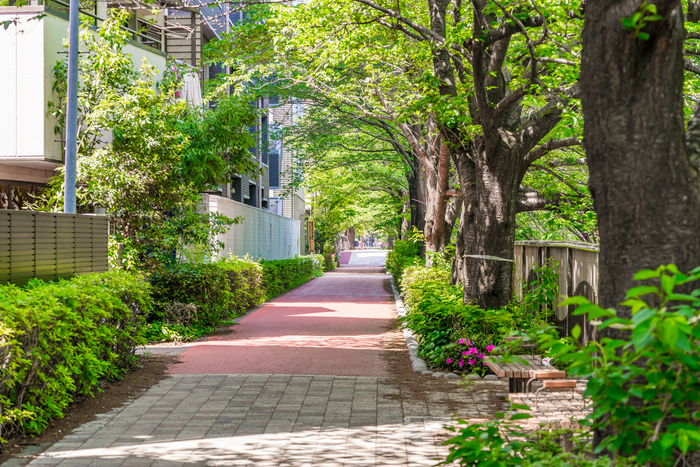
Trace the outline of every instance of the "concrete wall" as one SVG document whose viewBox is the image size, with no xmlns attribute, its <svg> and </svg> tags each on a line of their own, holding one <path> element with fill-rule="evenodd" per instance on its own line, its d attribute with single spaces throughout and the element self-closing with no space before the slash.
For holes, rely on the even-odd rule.
<svg viewBox="0 0 700 467">
<path fill-rule="evenodd" d="M 241 256 L 248 254 L 254 258 L 273 259 L 286 259 L 302 253 L 303 241 L 300 237 L 301 226 L 299 221 L 278 215 L 265 210 L 255 208 L 220 196 L 204 194 L 204 204 L 208 212 L 217 212 L 232 218 L 241 216 L 245 219 L 239 224 L 231 226 L 228 232 L 216 238 L 226 245 L 219 255 L 224 256 L 230 255 Z"/>
</svg>

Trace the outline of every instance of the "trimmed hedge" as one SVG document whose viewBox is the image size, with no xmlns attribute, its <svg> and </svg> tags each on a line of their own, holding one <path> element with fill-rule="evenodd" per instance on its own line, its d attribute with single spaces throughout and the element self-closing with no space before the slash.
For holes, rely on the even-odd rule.
<svg viewBox="0 0 700 467">
<path fill-rule="evenodd" d="M 9 285 L 0 287 L 0 439 L 22 432 L 37 434 L 44 430 L 51 418 L 61 417 L 67 406 L 73 402 L 76 395 L 91 394 L 102 379 L 120 379 L 134 362 L 136 346 L 145 344 L 143 333 L 144 317 L 151 308 L 150 287 L 140 276 L 120 271 L 111 271 L 106 273 L 85 275 L 53 283 L 34 280 L 24 287 Z"/>
<path fill-rule="evenodd" d="M 152 285 L 155 304 L 154 312 L 149 316 L 146 336 L 149 340 L 174 341 L 194 339 L 208 333 L 218 326 L 260 304 L 267 299 L 271 299 L 322 274 L 323 258 L 319 254 L 282 260 L 256 262 L 245 258 L 229 257 L 211 264 L 191 263 L 179 263 L 165 267 L 153 273 L 149 278 Z"/>
<path fill-rule="evenodd" d="M 206 327 L 215 326 L 231 316 L 233 305 L 230 291 L 231 283 L 225 269 L 221 267 L 216 263 L 209 264 L 193 263 L 175 263 L 153 272 L 148 279 L 153 287 L 152 295 L 155 302 L 154 313 L 149 317 L 149 321 L 168 321 L 167 312 L 167 307 L 173 303 L 192 304 L 196 307 L 196 313 L 191 322 Z"/>
<path fill-rule="evenodd" d="M 271 299 L 285 292 L 301 285 L 313 278 L 322 275 L 323 269 L 323 257 L 320 255 L 311 255 L 281 260 L 264 260 L 260 262 L 263 269 L 263 284 L 265 291 L 266 299 Z"/>
</svg>

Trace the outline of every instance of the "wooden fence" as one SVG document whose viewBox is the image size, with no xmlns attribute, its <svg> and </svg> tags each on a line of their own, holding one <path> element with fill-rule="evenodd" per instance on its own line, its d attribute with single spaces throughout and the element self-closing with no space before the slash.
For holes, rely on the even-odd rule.
<svg viewBox="0 0 700 467">
<path fill-rule="evenodd" d="M 66 214 L 13 210 L 0 210 L 0 284 L 12 283 L 21 285 L 33 278 L 48 280 L 55 280 L 60 277 L 67 278 L 80 273 L 108 271 L 108 219 L 103 216 Z"/>
<path fill-rule="evenodd" d="M 517 294 L 522 298 L 523 290 L 535 277 L 534 269 L 544 264 L 548 257 L 558 262 L 559 284 L 559 296 L 572 296 L 579 295 L 584 296 L 590 301 L 595 303 L 597 299 L 598 281 L 598 246 L 594 244 L 570 242 L 534 241 L 522 241 L 515 244 L 515 277 Z M 569 335 L 574 326 L 578 324 L 582 329 L 581 340 L 584 345 L 590 340 L 595 340 L 595 327 L 590 325 L 586 321 L 586 316 L 572 316 L 575 306 L 556 306 L 554 322 L 560 329 L 562 336 Z"/>
</svg>

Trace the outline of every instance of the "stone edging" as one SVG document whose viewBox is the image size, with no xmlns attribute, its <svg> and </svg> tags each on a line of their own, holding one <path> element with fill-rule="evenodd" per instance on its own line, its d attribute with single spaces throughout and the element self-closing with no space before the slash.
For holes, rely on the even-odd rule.
<svg viewBox="0 0 700 467">
<path fill-rule="evenodd" d="M 414 372 L 426 375 L 431 375 L 435 377 L 441 377 L 449 379 L 460 379 L 460 376 L 454 373 L 447 373 L 432 371 L 427 364 L 417 353 L 418 343 L 412 332 L 403 322 L 401 326 L 408 350 Z M 391 285 L 398 314 L 401 318 L 406 315 L 406 308 L 400 295 L 395 285 L 393 276 L 389 275 Z M 463 379 L 472 380 L 481 380 L 481 376 L 474 374 L 464 375 Z M 482 379 L 499 379 L 494 375 L 487 375 Z"/>
</svg>

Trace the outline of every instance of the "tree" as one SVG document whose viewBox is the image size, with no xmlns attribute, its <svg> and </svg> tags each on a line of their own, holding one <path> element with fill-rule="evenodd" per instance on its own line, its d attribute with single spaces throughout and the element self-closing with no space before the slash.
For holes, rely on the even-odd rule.
<svg viewBox="0 0 700 467">
<path fill-rule="evenodd" d="M 690 54 L 700 34 L 694 33 L 697 8 L 694 4 L 687 16 L 689 32 L 684 29 L 684 15 L 680 0 L 648 2 L 644 8 L 641 1 L 592 1 L 586 3 L 586 24 L 583 35 L 584 47 L 581 78 L 586 147 L 590 170 L 590 183 L 600 228 L 600 270 L 599 303 L 603 306 L 615 306 L 622 301 L 635 273 L 643 269 L 654 269 L 662 264 L 674 263 L 682 270 L 688 271 L 700 264 L 700 182 L 697 172 L 700 167 L 700 110 L 687 105 L 684 96 L 684 69 L 696 70 L 695 59 L 684 57 L 684 47 Z M 622 21 L 639 12 L 643 14 L 636 24 L 642 29 L 625 28 Z M 686 115 L 691 116 L 686 128 Z M 648 6 L 655 6 L 656 14 Z"/>
<path fill-rule="evenodd" d="M 223 63 L 242 72 L 249 79 L 233 78 L 236 82 L 244 81 L 258 83 L 267 92 L 315 101 L 335 111 L 336 116 L 346 121 L 353 119 L 366 128 L 373 127 L 373 134 L 390 143 L 411 169 L 408 173 L 412 223 L 425 231 L 427 251 L 441 251 L 444 247 L 444 239 L 450 237 L 452 222 L 447 229 L 444 216 L 448 215 L 450 158 L 432 116 L 425 116 L 416 104 L 424 83 L 420 81 L 425 59 L 423 51 L 415 49 L 403 35 L 387 31 L 374 23 L 361 24 L 357 6 L 351 3 L 317 0 L 308 4 L 267 6 L 247 11 L 250 22 L 239 24 L 229 37 L 210 46 L 210 61 Z M 454 217 L 454 209 L 449 214 Z"/>
<path fill-rule="evenodd" d="M 476 0 L 464 3 L 460 0 L 427 0 L 428 12 L 423 12 L 412 3 L 382 4 L 369 0 L 353 0 L 371 9 L 364 18 L 402 33 L 416 43 L 423 43 L 429 51 L 432 65 L 424 102 L 436 115 L 439 132 L 450 151 L 458 174 L 464 202 L 460 223 L 453 277 L 464 285 L 464 300 L 488 308 L 504 306 L 512 299 L 512 264 L 517 210 L 529 210 L 528 203 L 539 205 L 543 202 L 537 194 L 520 200 L 521 183 L 528 169 L 551 150 L 580 144 L 578 138 L 566 127 L 576 110 L 577 85 L 575 86 L 580 18 L 566 1 L 533 2 Z"/>
<path fill-rule="evenodd" d="M 638 0 L 589 0 L 586 5 L 581 78 L 582 105 L 585 118 L 584 134 L 590 169 L 590 185 L 599 222 L 600 238 L 599 281 L 598 301 L 602 307 L 615 307 L 626 298 L 626 291 L 633 286 L 632 278 L 639 271 L 673 263 L 682 271 L 689 271 L 700 265 L 700 151 L 700 106 L 690 104 L 696 102 L 698 65 L 694 53 L 697 49 L 699 9 L 696 2 L 683 3 L 679 0 L 660 0 L 645 2 Z M 627 338 L 625 330 L 607 327 L 601 331 L 601 337 Z M 700 465 L 700 459 L 695 451 L 683 465 Z M 617 313 L 620 318 L 630 318 L 630 310 L 624 309 Z M 596 442 L 600 442 L 608 433 L 596 432 Z"/>
<path fill-rule="evenodd" d="M 111 251 L 113 260 L 119 255 L 123 266 L 138 266 L 142 263 L 168 261 L 176 250 L 187 244 L 202 244 L 210 251 L 218 249 L 212 238 L 238 220 L 215 214 L 201 213 L 199 193 L 226 181 L 231 174 L 256 170 L 247 150 L 254 142 L 244 127 L 252 123 L 255 113 L 246 100 L 235 96 L 220 97 L 215 110 L 193 107 L 174 97 L 182 83 L 169 69 L 158 87 L 155 78 L 158 72 L 145 61 L 140 71 L 135 70 L 130 56 L 123 51 L 129 34 L 119 26 L 124 18 L 125 11 L 112 11 L 113 17 L 102 23 L 96 38 L 89 29 L 81 31 L 81 40 L 87 53 L 80 60 L 78 173 L 79 201 L 83 206 L 102 206 L 112 218 L 112 244 L 119 252 Z M 63 132 L 63 97 L 65 93 L 65 62 L 59 62 L 55 69 L 55 88 L 60 102 L 51 108 L 57 120 L 56 134 Z M 61 209 L 64 177 L 55 177 L 45 198 L 45 209 Z"/>
</svg>

